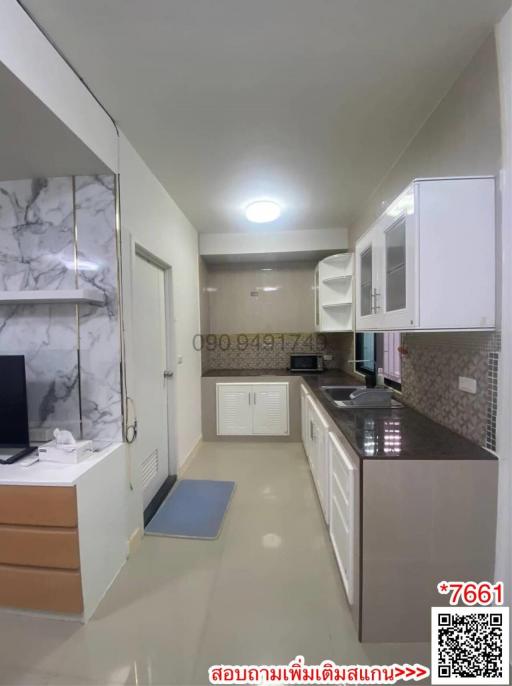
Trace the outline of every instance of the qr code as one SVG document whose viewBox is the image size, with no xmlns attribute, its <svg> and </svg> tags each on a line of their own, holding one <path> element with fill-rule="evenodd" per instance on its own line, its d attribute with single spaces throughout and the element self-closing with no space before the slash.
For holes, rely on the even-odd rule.
<svg viewBox="0 0 512 686">
<path fill-rule="evenodd" d="M 454 684 L 480 686 L 495 684 L 509 684 L 509 607 L 434 607 L 432 611 L 432 685 Z"/>
</svg>

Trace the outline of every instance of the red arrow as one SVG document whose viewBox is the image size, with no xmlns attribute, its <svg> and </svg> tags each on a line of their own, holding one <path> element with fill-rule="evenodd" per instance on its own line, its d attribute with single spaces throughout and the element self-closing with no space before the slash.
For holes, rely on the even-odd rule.
<svg viewBox="0 0 512 686">
<path fill-rule="evenodd" d="M 430 670 L 422 665 L 416 664 L 414 666 L 416 670 L 416 675 L 415 680 L 420 680 L 425 678 L 430 674 Z"/>
<path fill-rule="evenodd" d="M 427 668 L 422 665 L 416 664 L 412 666 L 408 664 L 401 665 L 403 666 L 394 665 L 394 672 L 395 680 L 406 680 L 413 679 L 417 681 L 422 679 L 429 675 L 430 672 L 428 668 Z"/>
<path fill-rule="evenodd" d="M 404 665 L 406 669 L 405 679 L 408 679 L 416 676 L 416 668 L 409 665 Z"/>
</svg>

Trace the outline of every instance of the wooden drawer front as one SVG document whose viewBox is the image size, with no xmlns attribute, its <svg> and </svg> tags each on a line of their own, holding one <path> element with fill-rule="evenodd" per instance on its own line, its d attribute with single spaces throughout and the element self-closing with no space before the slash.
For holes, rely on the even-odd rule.
<svg viewBox="0 0 512 686">
<path fill-rule="evenodd" d="M 60 529 L 21 527 L 0 525 L 0 564 L 25 565 L 36 567 L 40 567 L 64 569 L 79 569 L 80 565 L 78 537 L 77 531 L 72 529 Z"/>
<path fill-rule="evenodd" d="M 11 524 L 33 526 L 71 527 L 77 527 L 77 514 L 76 491 L 74 487 L 7 486 L 0 486 L 0 524 Z"/>
<path fill-rule="evenodd" d="M 83 608 L 80 573 L 76 571 L 64 571 L 0 565 L 0 606 L 6 607 L 73 614 L 80 614 Z"/>
</svg>

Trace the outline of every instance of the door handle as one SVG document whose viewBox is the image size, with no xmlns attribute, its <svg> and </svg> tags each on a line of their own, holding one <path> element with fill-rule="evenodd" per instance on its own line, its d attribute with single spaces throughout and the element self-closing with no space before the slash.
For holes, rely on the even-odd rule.
<svg viewBox="0 0 512 686">
<path fill-rule="evenodd" d="M 254 401 L 254 405 L 256 405 L 256 392 L 254 392 L 253 397 Z"/>
<path fill-rule="evenodd" d="M 164 378 L 172 378 L 174 374 L 174 372 L 170 370 L 164 370 L 163 374 Z"/>
</svg>

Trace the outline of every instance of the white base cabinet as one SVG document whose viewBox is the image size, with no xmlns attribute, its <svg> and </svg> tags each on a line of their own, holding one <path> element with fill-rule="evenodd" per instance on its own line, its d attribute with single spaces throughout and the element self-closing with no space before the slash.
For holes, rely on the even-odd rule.
<svg viewBox="0 0 512 686">
<path fill-rule="evenodd" d="M 318 408 L 309 395 L 308 400 L 309 443 L 309 460 L 319 499 L 326 522 L 329 523 L 329 476 L 327 447 L 328 425 Z"/>
<path fill-rule="evenodd" d="M 304 385 L 301 385 L 301 409 L 303 445 L 307 456 L 318 496 L 326 522 L 329 526 L 329 533 L 349 603 L 354 605 L 355 551 L 356 510 L 355 491 L 355 468 L 341 442 L 334 432 L 330 430 L 330 425 L 320 405 Z"/>
<path fill-rule="evenodd" d="M 354 469 L 352 464 L 334 433 L 330 432 L 328 436 L 328 458 L 330 466 L 330 536 L 340 571 L 345 587 L 349 603 L 353 603 L 354 573 L 354 532 L 355 528 Z"/>
<path fill-rule="evenodd" d="M 217 434 L 221 436 L 249 436 L 253 435 L 268 436 L 285 436 L 289 434 L 289 402 L 288 383 L 277 382 L 275 383 L 220 383 L 216 384 L 217 398 Z"/>
</svg>

